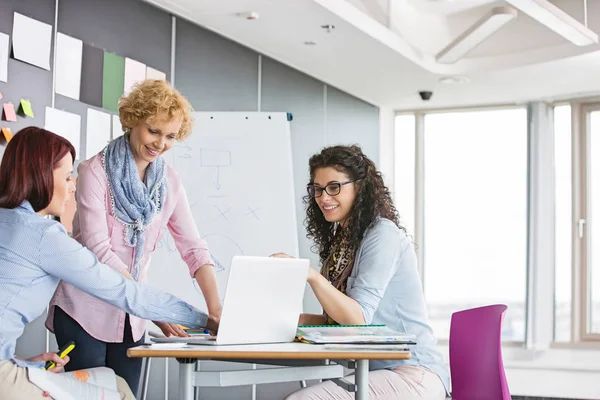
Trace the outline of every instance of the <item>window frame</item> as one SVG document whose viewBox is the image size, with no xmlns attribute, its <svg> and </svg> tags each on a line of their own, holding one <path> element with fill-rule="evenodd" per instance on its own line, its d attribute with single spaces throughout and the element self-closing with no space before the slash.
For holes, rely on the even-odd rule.
<svg viewBox="0 0 600 400">
<path fill-rule="evenodd" d="M 571 297 L 571 337 L 569 342 L 554 340 L 555 292 L 555 274 L 552 274 L 551 285 L 546 281 L 538 285 L 528 282 L 526 294 L 526 342 L 503 341 L 503 346 L 522 347 L 532 350 L 551 348 L 596 349 L 600 348 L 600 333 L 586 333 L 589 309 L 588 298 L 591 294 L 589 290 L 581 290 L 591 287 L 589 280 L 589 267 L 586 263 L 589 232 L 589 223 L 584 224 L 584 241 L 578 237 L 578 221 L 588 215 L 587 182 L 589 174 L 587 167 L 588 153 L 582 153 L 588 141 L 589 112 L 600 111 L 600 96 L 568 97 L 546 99 L 543 103 L 551 110 L 552 120 L 554 107 L 567 104 L 571 106 L 571 136 L 572 214 Z M 416 243 L 423 243 L 424 235 L 424 147 L 425 115 L 435 113 L 476 111 L 481 110 L 496 110 L 527 107 L 529 124 L 528 131 L 528 139 L 531 144 L 532 130 L 532 105 L 537 103 L 532 101 L 528 103 L 491 105 L 458 108 L 454 107 L 396 111 L 393 116 L 411 114 L 415 115 L 415 218 L 414 235 Z M 528 281 L 541 273 L 541 267 L 535 260 L 537 250 L 528 245 L 528 258 L 527 267 Z M 423 259 L 423 246 L 418 246 L 417 251 L 419 272 L 423 283 L 425 263 Z M 531 224 L 535 223 L 536 218 L 528 215 L 528 242 L 533 243 Z M 535 313 L 541 309 L 546 313 L 551 312 L 552 316 L 550 327 L 547 318 L 539 318 Z M 543 295 L 535 308 L 530 299 L 540 291 Z M 535 176 L 537 172 L 532 170 L 532 160 L 529 156 L 528 165 L 530 178 Z M 544 332 L 544 339 L 540 342 L 531 332 Z M 532 191 L 528 188 L 528 203 L 530 207 L 534 205 L 531 201 Z M 439 344 L 447 344 L 447 340 L 439 340 Z M 554 221 L 555 209 L 551 209 L 551 214 Z M 550 302 L 548 293 L 553 296 Z"/>
<path fill-rule="evenodd" d="M 418 245 L 416 249 L 418 264 L 418 268 L 423 290 L 425 289 L 425 280 L 424 272 L 426 261 L 424 260 L 425 236 L 424 228 L 425 222 L 424 208 L 425 202 L 425 186 L 424 182 L 425 156 L 425 115 L 430 114 L 487 111 L 497 111 L 511 109 L 526 109 L 528 121 L 530 112 L 528 104 L 501 104 L 455 108 L 445 108 L 425 109 L 410 111 L 396 111 L 393 117 L 410 114 L 415 116 L 415 170 L 415 188 L 414 215 L 415 219 L 414 234 L 415 241 Z M 531 262 L 529 238 L 531 221 L 530 207 L 528 206 L 526 216 L 527 222 L 526 226 L 527 232 L 526 260 L 525 261 L 527 278 L 526 283 L 524 304 L 525 326 L 524 341 L 507 340 L 502 342 L 503 346 L 522 347 L 528 342 L 530 335 L 530 316 L 534 313 L 530 313 L 530 278 Z M 527 126 L 527 172 L 529 181 L 531 159 L 530 144 L 531 136 L 530 127 Z M 530 189 L 528 187 L 526 200 L 528 205 L 531 197 Z M 438 339 L 438 344 L 448 344 L 448 339 Z"/>
<path fill-rule="evenodd" d="M 592 212 L 591 189 L 591 156 L 589 147 L 591 132 L 591 112 L 600 112 L 600 102 L 592 101 L 578 102 L 576 106 L 572 111 L 572 115 L 577 118 L 577 123 L 573 125 L 574 135 L 578 136 L 577 146 L 578 162 L 573 168 L 580 168 L 578 176 L 580 180 L 579 191 L 573 195 L 580 198 L 579 202 L 580 206 L 578 214 L 574 220 L 573 241 L 578 243 L 577 249 L 580 253 L 578 258 L 580 262 L 578 275 L 579 287 L 577 292 L 573 291 L 572 296 L 573 305 L 578 295 L 577 303 L 579 306 L 578 321 L 571 321 L 574 325 L 578 322 L 578 330 L 577 341 L 584 342 L 597 342 L 600 346 L 600 333 L 587 333 L 591 323 L 591 314 L 590 305 L 592 293 L 591 280 L 591 267 L 590 263 L 592 247 L 591 242 L 591 223 L 593 216 Z M 584 221 L 583 237 L 578 233 L 579 221 Z M 571 266 L 576 271 L 578 263 Z"/>
</svg>

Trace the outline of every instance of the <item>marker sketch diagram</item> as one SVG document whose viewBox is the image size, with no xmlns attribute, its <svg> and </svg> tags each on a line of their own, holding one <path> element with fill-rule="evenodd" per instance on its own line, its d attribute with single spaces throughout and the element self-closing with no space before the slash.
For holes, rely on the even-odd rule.
<svg viewBox="0 0 600 400">
<path fill-rule="evenodd" d="M 211 254 L 211 258 L 214 264 L 215 272 L 219 273 L 219 276 L 225 275 L 221 278 L 217 278 L 223 282 L 221 293 L 222 295 L 224 292 L 224 283 L 225 283 L 229 273 L 232 257 L 238 255 L 243 255 L 244 253 L 239 244 L 234 239 L 224 234 L 216 233 L 212 233 L 203 236 L 203 238 L 208 244 Z M 196 281 L 193 280 L 194 287 L 201 293 L 201 291 Z"/>
<path fill-rule="evenodd" d="M 222 150 L 208 149 L 200 148 L 200 164 L 201 168 L 212 167 L 216 168 L 216 180 L 213 180 L 213 184 L 218 191 L 221 187 L 220 178 L 220 168 L 225 167 L 229 167 L 232 165 L 231 156 L 231 152 L 227 150 Z"/>
</svg>

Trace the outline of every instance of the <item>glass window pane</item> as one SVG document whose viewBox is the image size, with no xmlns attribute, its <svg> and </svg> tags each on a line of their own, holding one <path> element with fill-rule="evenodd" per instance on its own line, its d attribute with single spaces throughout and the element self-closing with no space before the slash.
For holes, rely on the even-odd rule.
<svg viewBox="0 0 600 400">
<path fill-rule="evenodd" d="M 600 111 L 595 111 L 590 113 L 589 119 L 590 123 L 589 127 L 590 149 L 590 174 L 589 181 L 591 185 L 591 209 L 588 216 L 590 223 L 591 245 L 591 266 L 588 277 L 590 290 L 588 307 L 589 311 L 588 333 L 593 333 L 600 334 L 600 250 L 600 213 L 600 123 Z"/>
<path fill-rule="evenodd" d="M 406 115 L 398 115 L 395 119 L 395 187 L 394 194 L 395 204 L 400 215 L 402 225 L 406 227 L 409 234 L 414 236 L 415 216 L 415 117 L 413 113 Z"/>
<path fill-rule="evenodd" d="M 496 303 L 508 304 L 508 310 L 504 320 L 502 336 L 505 340 L 523 341 L 525 336 L 525 311 L 527 255 L 527 114 L 524 108 L 431 114 L 425 118 L 424 227 L 424 276 L 425 293 L 432 325 L 438 338 L 448 338 L 451 313 L 458 310 Z"/>
<path fill-rule="evenodd" d="M 570 105 L 554 107 L 555 187 L 555 304 L 554 337 L 555 341 L 566 342 L 571 341 L 571 287 L 572 221 L 571 135 L 572 130 L 571 123 L 571 109 Z"/>
</svg>

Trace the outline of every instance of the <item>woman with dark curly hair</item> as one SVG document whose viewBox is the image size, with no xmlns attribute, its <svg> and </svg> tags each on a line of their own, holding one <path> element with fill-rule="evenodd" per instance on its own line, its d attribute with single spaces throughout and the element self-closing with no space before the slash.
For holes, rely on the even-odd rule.
<svg viewBox="0 0 600 400">
<path fill-rule="evenodd" d="M 429 323 L 413 245 L 401 225 L 389 191 L 375 165 L 358 146 L 336 146 L 325 148 L 309 160 L 311 182 L 307 186 L 308 195 L 304 198 L 307 208 L 306 224 L 309 238 L 314 239 L 322 265 L 321 272 L 309 267 L 308 282 L 323 308 L 323 315 L 302 314 L 298 325 L 345 324 L 384 324 L 395 330 L 416 335 L 417 345 L 411 347 L 411 360 L 372 361 L 369 377 L 370 398 L 377 400 L 397 399 L 408 400 L 441 400 L 446 397 L 449 381 L 448 371 L 436 347 L 436 342 Z M 285 400 L 320 399 L 351 399 L 355 396 L 330 381 L 293 392 Z M 280 253 L 273 256 L 287 257 Z"/>
<path fill-rule="evenodd" d="M 162 155 L 171 149 L 176 141 L 181 141 L 191 134 L 192 126 L 191 104 L 175 89 L 164 80 L 146 80 L 137 84 L 130 93 L 119 100 L 119 115 L 125 134 L 113 140 L 99 153 L 79 165 L 77 185 L 77 210 L 73 223 L 73 237 L 95 253 L 99 260 L 129 278 L 143 283 L 146 279 L 151 256 L 166 227 L 172 235 L 179 253 L 189 268 L 190 277 L 196 280 L 204 296 L 210 316 L 220 319 L 221 305 L 213 263 L 206 242 L 200 238 L 181 180 L 173 167 L 166 163 Z M 55 333 L 59 346 L 73 339 L 78 345 L 71 354 L 72 360 L 65 369 L 72 370 L 102 366 L 110 367 L 127 381 L 133 392 L 137 392 L 142 363 L 142 358 L 127 358 L 127 349 L 142 343 L 146 322 L 92 296 L 65 282 L 61 282 L 51 301 L 46 326 Z M 165 335 L 188 336 L 178 325 L 155 321 Z"/>
</svg>

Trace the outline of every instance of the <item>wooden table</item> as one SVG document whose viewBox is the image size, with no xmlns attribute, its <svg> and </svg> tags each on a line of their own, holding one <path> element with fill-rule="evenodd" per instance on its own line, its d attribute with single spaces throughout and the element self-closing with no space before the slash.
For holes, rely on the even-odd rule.
<svg viewBox="0 0 600 400">
<path fill-rule="evenodd" d="M 179 363 L 179 372 L 180 400 L 193 400 L 194 374 L 194 364 L 197 360 L 244 361 L 260 364 L 286 365 L 286 361 L 310 360 L 322 362 L 328 360 L 351 360 L 355 361 L 356 374 L 355 378 L 356 400 L 367 400 L 369 396 L 368 385 L 369 360 L 404 360 L 410 358 L 410 351 L 382 350 L 384 351 L 348 349 L 333 349 L 323 345 L 313 345 L 301 343 L 283 343 L 279 344 L 237 345 L 208 346 L 204 345 L 168 344 L 156 344 L 139 346 L 129 349 L 127 353 L 131 358 L 149 357 L 176 358 Z M 264 381 L 246 382 L 240 384 L 267 383 Z M 288 381 L 298 380 L 298 378 L 290 376 Z M 334 376 L 322 376 L 323 380 Z M 324 364 L 320 367 L 329 367 Z M 317 366 L 308 366 L 312 368 Z"/>
</svg>

